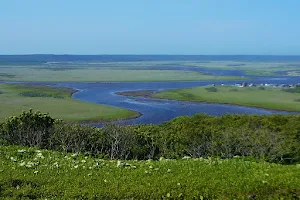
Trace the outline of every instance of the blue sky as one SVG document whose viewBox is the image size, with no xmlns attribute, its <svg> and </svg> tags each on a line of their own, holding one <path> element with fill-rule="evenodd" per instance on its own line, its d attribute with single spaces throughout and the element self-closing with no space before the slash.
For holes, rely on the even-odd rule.
<svg viewBox="0 0 300 200">
<path fill-rule="evenodd" d="M 1 0 L 0 7 L 0 54 L 31 54 L 35 53 L 72 54 L 201 54 L 235 54 L 300 55 L 300 0 L 125 0 L 48 0 Z"/>
</svg>

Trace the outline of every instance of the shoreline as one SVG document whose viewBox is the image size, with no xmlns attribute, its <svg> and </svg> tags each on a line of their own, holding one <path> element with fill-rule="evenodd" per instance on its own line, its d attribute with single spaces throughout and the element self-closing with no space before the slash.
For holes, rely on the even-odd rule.
<svg viewBox="0 0 300 200">
<path fill-rule="evenodd" d="M 189 80 L 191 79 L 185 80 L 176 80 L 178 79 L 172 80 L 139 80 L 133 81 L 135 80 L 116 81 L 101 81 L 97 80 L 77 81 L 78 80 L 70 81 L 34 81 L 14 80 L 0 80 L 0 83 L 9 84 L 27 84 L 31 83 L 43 85 L 51 83 L 53 84 L 62 83 L 130 83 L 151 82 L 190 82 L 209 81 L 249 81 L 253 79 L 250 75 L 250 77 L 232 76 L 217 76 L 217 77 L 226 77 L 224 78 L 226 79 L 219 78 L 205 79 L 201 79 Z M 215 77 L 216 77 L 216 76 L 212 75 L 210 75 Z M 227 77 L 229 77 L 229 78 L 225 78 Z"/>
<path fill-rule="evenodd" d="M 134 114 L 127 117 L 123 117 L 114 119 L 102 119 L 82 120 L 66 120 L 62 119 L 63 121 L 73 123 L 86 124 L 107 123 L 118 121 L 120 121 L 134 119 L 141 117 L 143 114 L 140 112 L 134 110 L 118 107 L 113 106 L 105 104 L 95 104 L 97 105 L 104 106 L 126 110 L 134 113 Z M 6 82 L 0 82 L 0 84 L 9 85 L 14 85 L 35 86 L 40 86 L 54 88 L 60 88 L 67 89 L 67 97 L 71 99 L 77 101 L 85 103 L 82 101 L 73 97 L 73 95 L 77 93 L 83 91 L 80 89 L 78 89 L 70 87 L 60 86 L 56 85 L 56 83 L 49 85 L 49 82 L 45 83 L 27 82 L 21 82 L 15 83 L 17 82 L 12 83 Z M 90 103 L 92 102 L 88 102 L 86 103 Z"/>
<path fill-rule="evenodd" d="M 71 123 L 76 122 L 81 124 L 85 124 L 89 125 L 89 124 L 106 123 L 115 122 L 121 120 L 121 121 L 125 120 L 136 119 L 144 115 L 140 112 L 133 110 L 122 108 L 120 109 L 124 109 L 136 113 L 135 115 L 125 118 L 121 118 L 108 120 L 104 120 L 98 119 L 100 120 L 95 119 L 91 120 L 85 120 L 71 121 Z M 83 91 L 79 89 L 76 89 L 68 87 L 62 87 L 65 88 L 70 89 L 70 98 L 80 101 L 80 100 L 77 99 L 73 97 L 74 94 Z M 104 104 L 97 104 L 100 105 L 104 105 L 112 107 L 115 107 L 113 106 L 112 106 Z M 119 108 L 121 107 L 116 107 Z"/>
<path fill-rule="evenodd" d="M 266 110 L 271 111 L 277 111 L 288 112 L 292 114 L 300 114 L 300 111 L 295 111 L 280 109 L 268 108 L 259 106 L 255 106 L 231 103 L 225 103 L 209 101 L 205 101 L 187 100 L 179 100 L 168 98 L 162 98 L 150 96 L 139 95 L 133 96 L 127 94 L 129 93 L 133 93 L 136 91 L 125 91 L 123 92 L 116 92 L 115 94 L 124 96 L 133 97 L 138 97 L 151 99 L 156 100 L 166 100 L 182 102 L 191 103 L 189 102 L 196 103 L 215 104 L 223 105 L 238 106 L 249 108 L 254 108 Z M 153 91 L 152 95 L 158 92 L 156 91 L 158 90 L 143 90 L 149 92 L 149 91 Z M 144 91 L 142 90 L 138 91 L 140 92 Z"/>
<path fill-rule="evenodd" d="M 133 116 L 127 118 L 123 118 L 108 120 L 85 120 L 71 121 L 68 122 L 72 123 L 77 123 L 85 125 L 100 124 L 108 123 L 112 123 L 116 122 L 121 121 L 121 122 L 127 120 L 136 119 L 142 116 L 143 116 L 143 114 L 139 112 L 132 110 L 128 110 L 131 111 L 136 112 L 137 114 Z"/>
</svg>

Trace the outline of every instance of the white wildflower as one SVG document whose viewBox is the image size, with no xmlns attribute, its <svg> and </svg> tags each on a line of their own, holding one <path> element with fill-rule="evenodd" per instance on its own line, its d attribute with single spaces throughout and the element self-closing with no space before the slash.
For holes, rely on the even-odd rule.
<svg viewBox="0 0 300 200">
<path fill-rule="evenodd" d="M 44 157 L 42 153 L 37 153 L 36 157 L 39 158 L 44 159 Z"/>
<path fill-rule="evenodd" d="M 30 161 L 25 165 L 25 167 L 30 168 L 34 166 L 34 163 Z"/>
<path fill-rule="evenodd" d="M 124 166 L 126 164 L 122 162 L 120 162 L 122 161 L 117 161 L 117 167 Z"/>
<path fill-rule="evenodd" d="M 14 157 L 10 157 L 10 159 L 12 162 L 16 162 L 17 161 Z"/>
<path fill-rule="evenodd" d="M 58 168 L 60 167 L 58 163 L 56 161 L 53 165 Z"/>
<path fill-rule="evenodd" d="M 159 161 L 164 161 L 166 159 L 164 157 L 160 157 Z"/>
<path fill-rule="evenodd" d="M 185 156 L 181 159 L 190 159 L 192 157 L 188 156 Z"/>
</svg>

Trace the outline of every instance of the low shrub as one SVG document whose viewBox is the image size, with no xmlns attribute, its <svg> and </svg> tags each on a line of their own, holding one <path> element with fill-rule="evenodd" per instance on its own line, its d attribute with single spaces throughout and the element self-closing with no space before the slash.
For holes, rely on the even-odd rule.
<svg viewBox="0 0 300 200">
<path fill-rule="evenodd" d="M 64 97 L 59 95 L 44 93 L 45 92 L 30 91 L 25 91 L 27 92 L 23 92 L 19 94 L 20 96 L 29 97 L 50 97 L 63 99 Z"/>
<path fill-rule="evenodd" d="M 289 88 L 283 89 L 283 91 L 293 93 L 300 93 L 300 88 L 297 84 L 297 86 L 293 88 Z"/>
<path fill-rule="evenodd" d="M 44 147 L 48 147 L 48 140 L 50 136 L 50 130 L 55 122 L 56 121 L 47 114 L 42 114 L 38 112 L 33 113 L 30 108 L 29 112 L 24 112 L 19 116 L 14 116 L 9 118 L 1 125 L 0 136 L 0 140 L 3 143 L 13 144 L 18 145 Z"/>
<path fill-rule="evenodd" d="M 228 90 L 232 92 L 237 92 L 239 90 L 235 88 Z"/>
<path fill-rule="evenodd" d="M 291 163 L 300 161 L 300 115 L 270 115 L 266 116 L 252 115 L 225 115 L 220 117 L 208 116 L 203 114 L 199 114 L 191 117 L 179 117 L 160 125 L 146 125 L 124 126 L 116 124 L 107 124 L 102 128 L 98 128 L 76 124 L 70 124 L 60 121 L 56 121 L 47 115 L 29 112 L 24 112 L 21 116 L 11 118 L 1 125 L 0 140 L 4 144 L 9 144 L 41 147 L 64 152 L 85 153 L 98 157 L 114 159 L 159 159 L 160 157 L 171 158 L 180 158 L 186 156 L 197 158 L 201 157 L 206 158 L 210 157 L 231 158 L 235 156 L 249 156 L 272 162 L 287 163 Z"/>
<path fill-rule="evenodd" d="M 216 87 L 209 87 L 204 89 L 207 91 L 210 92 L 217 92 L 218 91 Z"/>
<path fill-rule="evenodd" d="M 31 97 L 53 97 L 51 96 L 53 95 L 42 92 L 30 91 L 26 91 L 28 92 L 23 92 L 19 94 L 20 96 Z"/>
</svg>

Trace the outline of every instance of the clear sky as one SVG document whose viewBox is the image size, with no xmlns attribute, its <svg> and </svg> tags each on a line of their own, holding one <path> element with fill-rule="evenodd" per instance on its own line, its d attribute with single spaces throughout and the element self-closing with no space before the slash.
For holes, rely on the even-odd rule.
<svg viewBox="0 0 300 200">
<path fill-rule="evenodd" d="M 46 54 L 50 53 L 57 54 L 206 54 L 235 54 L 300 55 L 300 0 L 1 0 L 0 7 L 0 54 Z"/>
</svg>

